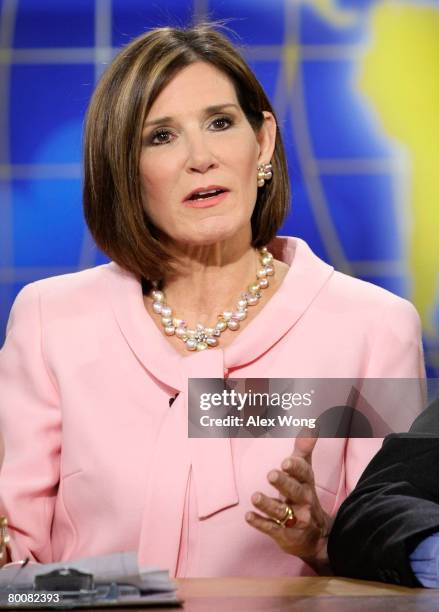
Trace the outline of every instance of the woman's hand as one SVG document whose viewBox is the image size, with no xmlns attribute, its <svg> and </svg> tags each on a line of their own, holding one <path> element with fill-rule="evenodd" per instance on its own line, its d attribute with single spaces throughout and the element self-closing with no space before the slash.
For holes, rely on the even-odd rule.
<svg viewBox="0 0 439 612">
<path fill-rule="evenodd" d="M 321 507 L 315 488 L 315 481 L 311 463 L 312 455 L 317 438 L 296 437 L 293 454 L 282 462 L 282 470 L 271 470 L 268 475 L 268 480 L 279 493 L 279 497 L 269 497 L 259 492 L 252 495 L 252 502 L 260 513 L 250 512 L 246 514 L 247 522 L 260 531 L 272 537 L 285 552 L 300 557 L 319 574 L 330 573 L 327 552 L 327 541 L 333 520 Z M 293 509 L 293 519 L 288 520 L 284 526 L 275 521 L 281 522 L 287 517 L 288 505 Z"/>
<path fill-rule="evenodd" d="M 0 517 L 0 569 L 7 562 L 9 561 L 6 545 L 8 541 L 7 528 L 7 521 L 5 524 L 5 517 Z M 3 438 L 0 431 L 0 472 L 3 461 L 4 455 L 4 445 Z"/>
</svg>

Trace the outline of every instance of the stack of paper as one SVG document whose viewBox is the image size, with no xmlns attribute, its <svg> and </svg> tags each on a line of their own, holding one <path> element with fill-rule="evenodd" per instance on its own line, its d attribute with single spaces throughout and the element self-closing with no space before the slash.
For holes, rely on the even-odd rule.
<svg viewBox="0 0 439 612">
<path fill-rule="evenodd" d="M 23 567 L 16 563 L 6 565 L 0 572 L 0 590 L 2 604 L 6 594 L 29 592 L 33 590 L 35 576 L 66 568 L 78 570 L 85 573 L 93 575 L 95 587 L 93 594 L 76 594 L 73 598 L 74 607 L 99 606 L 110 606 L 123 604 L 132 605 L 177 605 L 181 603 L 177 597 L 175 584 L 170 580 L 168 571 L 153 567 L 138 568 L 136 552 L 124 552 L 56 563 L 46 564 L 30 563 Z M 68 598 L 68 607 L 72 607 L 72 598 L 63 596 L 64 604 Z M 22 603 L 18 607 L 24 607 Z"/>
</svg>

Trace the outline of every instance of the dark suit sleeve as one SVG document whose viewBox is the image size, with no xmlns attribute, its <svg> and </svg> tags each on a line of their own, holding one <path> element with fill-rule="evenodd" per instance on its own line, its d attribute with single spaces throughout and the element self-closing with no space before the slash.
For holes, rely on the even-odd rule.
<svg viewBox="0 0 439 612">
<path fill-rule="evenodd" d="M 386 438 L 382 448 L 367 467 L 354 490 L 341 506 L 329 538 L 328 551 L 332 568 L 337 575 L 396 583 L 408 586 L 421 586 L 410 568 L 409 556 L 416 546 L 427 536 L 439 530 L 439 398 L 416 419 L 408 434 L 394 434 Z"/>
</svg>

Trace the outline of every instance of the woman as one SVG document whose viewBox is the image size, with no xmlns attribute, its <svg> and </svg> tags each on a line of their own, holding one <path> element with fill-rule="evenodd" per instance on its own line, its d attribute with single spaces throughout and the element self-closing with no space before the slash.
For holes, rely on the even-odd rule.
<svg viewBox="0 0 439 612">
<path fill-rule="evenodd" d="M 138 550 L 140 563 L 166 567 L 176 576 L 300 575 L 326 571 L 326 543 L 333 515 L 378 447 L 380 441 L 349 439 L 313 440 L 257 439 L 187 439 L 187 380 L 192 377 L 422 377 L 423 366 L 418 315 L 409 303 L 379 288 L 341 274 L 315 256 L 301 239 L 275 237 L 286 213 L 289 198 L 285 156 L 273 109 L 256 78 L 228 40 L 205 25 L 187 30 L 161 28 L 143 35 L 126 47 L 109 67 L 92 98 L 85 131 L 85 216 L 92 235 L 113 263 L 74 274 L 40 281 L 25 288 L 17 298 L 11 314 L 6 342 L 0 357 L 1 426 L 6 442 L 6 457 L 0 482 L 1 510 L 10 520 L 10 559 L 30 558 L 43 562 L 124 550 Z"/>
</svg>

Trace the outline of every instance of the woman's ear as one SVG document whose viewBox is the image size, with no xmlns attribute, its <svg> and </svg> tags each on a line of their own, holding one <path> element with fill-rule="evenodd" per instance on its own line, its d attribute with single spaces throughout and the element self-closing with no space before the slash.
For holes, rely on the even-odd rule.
<svg viewBox="0 0 439 612">
<path fill-rule="evenodd" d="M 264 120 L 257 134 L 257 138 L 260 148 L 258 158 L 258 163 L 269 163 L 271 160 L 274 152 L 276 139 L 276 121 L 273 114 L 268 111 L 263 111 Z"/>
</svg>

